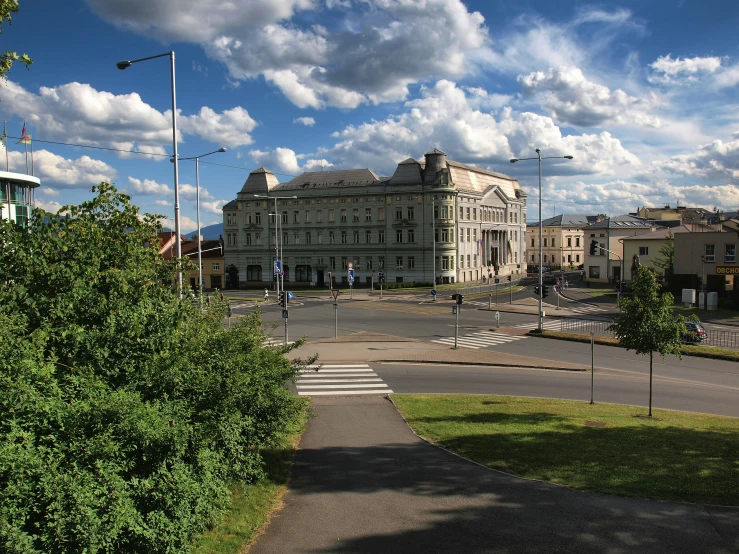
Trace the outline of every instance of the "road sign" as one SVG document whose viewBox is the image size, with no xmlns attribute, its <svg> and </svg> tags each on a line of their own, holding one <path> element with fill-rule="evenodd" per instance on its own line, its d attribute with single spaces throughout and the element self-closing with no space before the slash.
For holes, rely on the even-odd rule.
<svg viewBox="0 0 739 554">
<path fill-rule="evenodd" d="M 498 320 L 500 319 L 500 313 L 501 312 L 497 311 L 495 313 L 495 319 Z"/>
<path fill-rule="evenodd" d="M 453 315 L 456 315 L 457 313 L 457 307 L 455 304 L 453 307 L 453 312 L 452 310 Z"/>
<path fill-rule="evenodd" d="M 293 293 L 291 292 L 286 293 L 288 294 L 288 300 L 292 300 L 293 298 Z"/>
<path fill-rule="evenodd" d="M 436 297 L 437 293 L 436 289 L 432 289 L 431 291 L 431 295 Z"/>
<path fill-rule="evenodd" d="M 333 289 L 331 290 L 334 300 L 337 300 L 340 290 L 338 289 Z M 337 305 L 335 304 L 334 304 L 335 306 Z"/>
<path fill-rule="evenodd" d="M 282 318 L 284 319 L 288 319 L 288 311 L 287 309 L 283 309 L 282 312 Z"/>
<path fill-rule="evenodd" d="M 274 274 L 281 274 L 282 272 L 282 264 L 281 260 L 275 260 L 274 263 Z"/>
<path fill-rule="evenodd" d="M 347 266 L 350 271 L 350 273 L 353 269 L 353 262 L 348 262 Z"/>
</svg>

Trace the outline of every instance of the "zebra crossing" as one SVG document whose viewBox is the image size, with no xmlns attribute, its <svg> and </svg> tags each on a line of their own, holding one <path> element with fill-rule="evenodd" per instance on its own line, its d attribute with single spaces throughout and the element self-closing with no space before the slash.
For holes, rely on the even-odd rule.
<svg viewBox="0 0 739 554">
<path fill-rule="evenodd" d="M 581 314 L 595 313 L 608 311 L 605 309 L 600 307 L 587 305 L 583 305 L 578 307 L 564 306 L 569 310 L 576 313 Z"/>
<path fill-rule="evenodd" d="M 458 347 L 477 349 L 504 344 L 519 340 L 526 338 L 525 336 L 513 335 L 508 335 L 486 331 L 480 331 L 467 335 L 458 337 L 457 342 Z M 430 341 L 432 342 L 452 346 L 456 343 L 454 336 Z"/>
<path fill-rule="evenodd" d="M 349 364 L 326 364 L 309 366 L 301 372 L 296 381 L 296 387 L 299 396 L 344 396 L 367 395 L 385 395 L 393 392 L 371 368 L 368 364 L 359 363 Z"/>
<path fill-rule="evenodd" d="M 561 331 L 561 323 L 558 319 L 557 321 L 543 321 L 543 328 L 546 330 L 557 331 Z M 528 323 L 515 325 L 510 328 L 526 329 L 531 330 L 538 329 L 539 325 L 538 322 Z"/>
</svg>

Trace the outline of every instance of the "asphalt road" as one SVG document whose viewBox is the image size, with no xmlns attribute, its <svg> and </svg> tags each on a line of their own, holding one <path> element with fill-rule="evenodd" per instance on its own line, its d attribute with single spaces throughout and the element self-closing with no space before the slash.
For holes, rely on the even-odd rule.
<svg viewBox="0 0 739 554">
<path fill-rule="evenodd" d="M 675 553 L 727 554 L 739 547 L 739 510 L 622 498 L 578 491 L 504 475 L 458 458 L 415 437 L 387 399 L 377 398 L 335 398 L 314 400 L 315 418 L 311 419 L 296 454 L 289 490 L 283 499 L 283 509 L 272 516 L 269 526 L 250 549 L 250 554 L 347 553 L 357 554 L 458 553 L 470 554 L 548 552 L 588 553 L 598 552 L 646 554 Z"/>
</svg>

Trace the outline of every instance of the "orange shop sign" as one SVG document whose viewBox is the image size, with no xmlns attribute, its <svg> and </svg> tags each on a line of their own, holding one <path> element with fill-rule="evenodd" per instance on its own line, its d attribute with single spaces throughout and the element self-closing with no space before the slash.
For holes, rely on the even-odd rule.
<svg viewBox="0 0 739 554">
<path fill-rule="evenodd" d="M 720 265 L 716 267 L 716 275 L 734 275 L 739 274 L 739 266 L 732 266 Z"/>
</svg>

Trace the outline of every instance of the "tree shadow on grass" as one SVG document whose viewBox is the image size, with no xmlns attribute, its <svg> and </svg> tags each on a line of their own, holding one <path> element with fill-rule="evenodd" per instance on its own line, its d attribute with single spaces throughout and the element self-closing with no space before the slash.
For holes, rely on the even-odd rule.
<svg viewBox="0 0 739 554">
<path fill-rule="evenodd" d="M 423 423 L 427 424 L 444 422 L 466 424 L 480 424 L 533 425 L 545 422 L 549 423 L 557 421 L 565 421 L 567 418 L 555 414 L 543 412 L 520 414 L 512 414 L 496 412 L 482 412 L 453 416 L 449 415 L 434 417 L 414 417 L 409 420 L 412 425 L 418 423 Z"/>
</svg>

